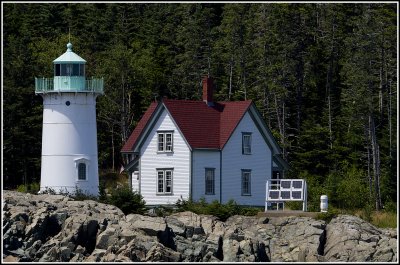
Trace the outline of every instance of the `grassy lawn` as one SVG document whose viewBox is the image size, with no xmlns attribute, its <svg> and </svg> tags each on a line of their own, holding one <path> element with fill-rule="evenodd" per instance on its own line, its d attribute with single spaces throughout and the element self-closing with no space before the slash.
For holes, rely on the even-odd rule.
<svg viewBox="0 0 400 265">
<path fill-rule="evenodd" d="M 376 211 L 372 213 L 372 219 L 371 223 L 376 226 L 380 228 L 396 228 L 397 226 L 397 215 L 396 213 L 386 212 L 383 211 L 379 212 Z"/>
</svg>

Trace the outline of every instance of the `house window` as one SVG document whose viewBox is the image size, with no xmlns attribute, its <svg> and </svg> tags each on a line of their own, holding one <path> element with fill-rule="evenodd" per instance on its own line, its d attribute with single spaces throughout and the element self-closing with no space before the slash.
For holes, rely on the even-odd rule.
<svg viewBox="0 0 400 265">
<path fill-rule="evenodd" d="M 242 133 L 242 154 L 251 154 L 251 133 L 249 133 L 245 132 L 247 133 Z"/>
<path fill-rule="evenodd" d="M 208 195 L 214 195 L 215 193 L 215 169 L 213 168 L 206 168 L 205 171 L 205 194 Z"/>
<path fill-rule="evenodd" d="M 158 132 L 158 152 L 172 152 L 173 150 L 173 133 L 171 132 Z"/>
<path fill-rule="evenodd" d="M 244 170 L 243 168 L 242 173 L 242 182 L 241 180 L 242 186 L 242 196 L 247 196 L 251 195 L 251 170 Z"/>
<path fill-rule="evenodd" d="M 172 194 L 173 171 L 172 169 L 160 169 L 158 170 L 157 171 L 157 193 L 160 194 Z"/>
<path fill-rule="evenodd" d="M 78 180 L 86 180 L 86 164 L 81 162 L 81 163 L 78 164 Z"/>
</svg>

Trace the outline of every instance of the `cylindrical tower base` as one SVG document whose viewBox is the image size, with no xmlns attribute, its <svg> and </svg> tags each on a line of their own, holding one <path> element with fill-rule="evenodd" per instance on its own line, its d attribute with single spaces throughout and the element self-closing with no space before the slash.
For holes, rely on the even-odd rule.
<svg viewBox="0 0 400 265">
<path fill-rule="evenodd" d="M 90 195 L 98 196 L 99 192 L 97 142 L 96 115 L 96 94 L 83 92 L 75 93 L 61 92 L 63 93 L 53 93 L 43 94 L 43 122 L 41 183 L 40 191 L 74 194 L 78 191 Z"/>
</svg>

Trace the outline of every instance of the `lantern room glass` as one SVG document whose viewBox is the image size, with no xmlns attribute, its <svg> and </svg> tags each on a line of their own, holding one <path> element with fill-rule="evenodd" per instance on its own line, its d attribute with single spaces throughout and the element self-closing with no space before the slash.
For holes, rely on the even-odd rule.
<svg viewBox="0 0 400 265">
<path fill-rule="evenodd" d="M 85 74 L 85 64 L 55 64 L 54 71 L 54 75 L 57 76 L 84 76 Z"/>
</svg>

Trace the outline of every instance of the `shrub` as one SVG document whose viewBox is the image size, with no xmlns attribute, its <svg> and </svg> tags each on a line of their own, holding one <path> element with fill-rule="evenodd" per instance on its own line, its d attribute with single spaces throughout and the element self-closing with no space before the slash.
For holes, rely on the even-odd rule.
<svg viewBox="0 0 400 265">
<path fill-rule="evenodd" d="M 99 196 L 98 200 L 103 203 L 109 203 L 109 200 L 106 192 L 106 188 L 105 183 L 101 182 L 100 181 L 99 190 Z"/>
<path fill-rule="evenodd" d="M 244 215 L 249 216 L 256 215 L 261 209 L 254 207 L 246 207 L 238 205 L 234 200 L 230 200 L 225 204 L 221 204 L 217 199 L 208 204 L 203 197 L 198 202 L 194 202 L 192 199 L 186 200 L 179 200 L 176 204 L 178 211 L 190 211 L 199 214 L 212 215 L 218 217 L 222 221 L 226 221 L 230 217 L 234 215 Z"/>
<path fill-rule="evenodd" d="M 341 208 L 350 209 L 359 209 L 369 207 L 369 193 L 368 188 L 365 182 L 365 178 L 363 170 L 359 169 L 353 165 L 354 166 L 345 166 L 342 170 L 344 175 L 341 181 L 339 182 L 337 190 L 337 201 Z"/>
<path fill-rule="evenodd" d="M 154 211 L 155 215 L 159 217 L 164 217 L 169 215 L 173 213 L 174 213 L 174 209 L 171 207 L 161 205 L 152 209 L 154 209 Z"/>
<path fill-rule="evenodd" d="M 112 190 L 111 195 L 109 199 L 109 203 L 117 207 L 122 210 L 125 215 L 132 213 L 143 214 L 146 210 L 145 205 L 145 201 L 144 201 L 142 196 L 136 192 L 133 192 L 129 187 L 125 186 L 118 188 Z"/>
<path fill-rule="evenodd" d="M 22 184 L 17 187 L 17 191 L 19 192 L 28 193 L 37 194 L 37 193 L 40 189 L 40 184 L 36 182 L 34 182 L 27 185 L 23 184 Z"/>
<path fill-rule="evenodd" d="M 387 201 L 384 205 L 384 211 L 390 213 L 397 213 L 397 203 L 392 201 Z"/>
<path fill-rule="evenodd" d="M 97 196 L 89 194 L 85 192 L 81 189 L 77 187 L 76 186 L 75 193 L 70 196 L 71 197 L 75 200 L 80 201 L 89 200 L 93 200 L 97 201 Z"/>
<path fill-rule="evenodd" d="M 328 206 L 328 208 L 327 212 L 321 212 L 317 214 L 316 219 L 319 220 L 323 220 L 327 223 L 329 223 L 332 219 L 336 217 L 341 213 L 338 209 Z"/>
<path fill-rule="evenodd" d="M 50 187 L 45 187 L 45 188 L 42 192 L 42 194 L 48 194 L 55 195 L 58 193 L 55 191 L 56 190 Z"/>
<path fill-rule="evenodd" d="M 118 185 L 128 185 L 128 179 L 129 179 L 126 173 L 119 174 L 118 172 L 110 171 L 104 171 L 106 172 L 101 172 L 99 175 L 99 179 L 100 185 L 102 185 L 107 189 L 114 189 L 118 187 Z"/>
<path fill-rule="evenodd" d="M 18 192 L 26 193 L 27 192 L 27 188 L 26 185 L 22 184 L 18 186 L 17 189 Z"/>
<path fill-rule="evenodd" d="M 33 194 L 37 194 L 39 192 L 40 188 L 40 183 L 36 182 L 34 182 L 30 184 L 29 185 L 28 193 L 29 192 Z"/>
<path fill-rule="evenodd" d="M 307 210 L 311 212 L 316 212 L 320 211 L 320 199 L 321 195 L 327 194 L 327 190 L 318 180 L 320 177 L 306 173 L 307 172 L 301 172 L 298 177 L 298 178 L 302 179 L 306 179 L 307 183 Z M 287 202 L 285 202 L 285 207 L 287 204 Z"/>
</svg>

